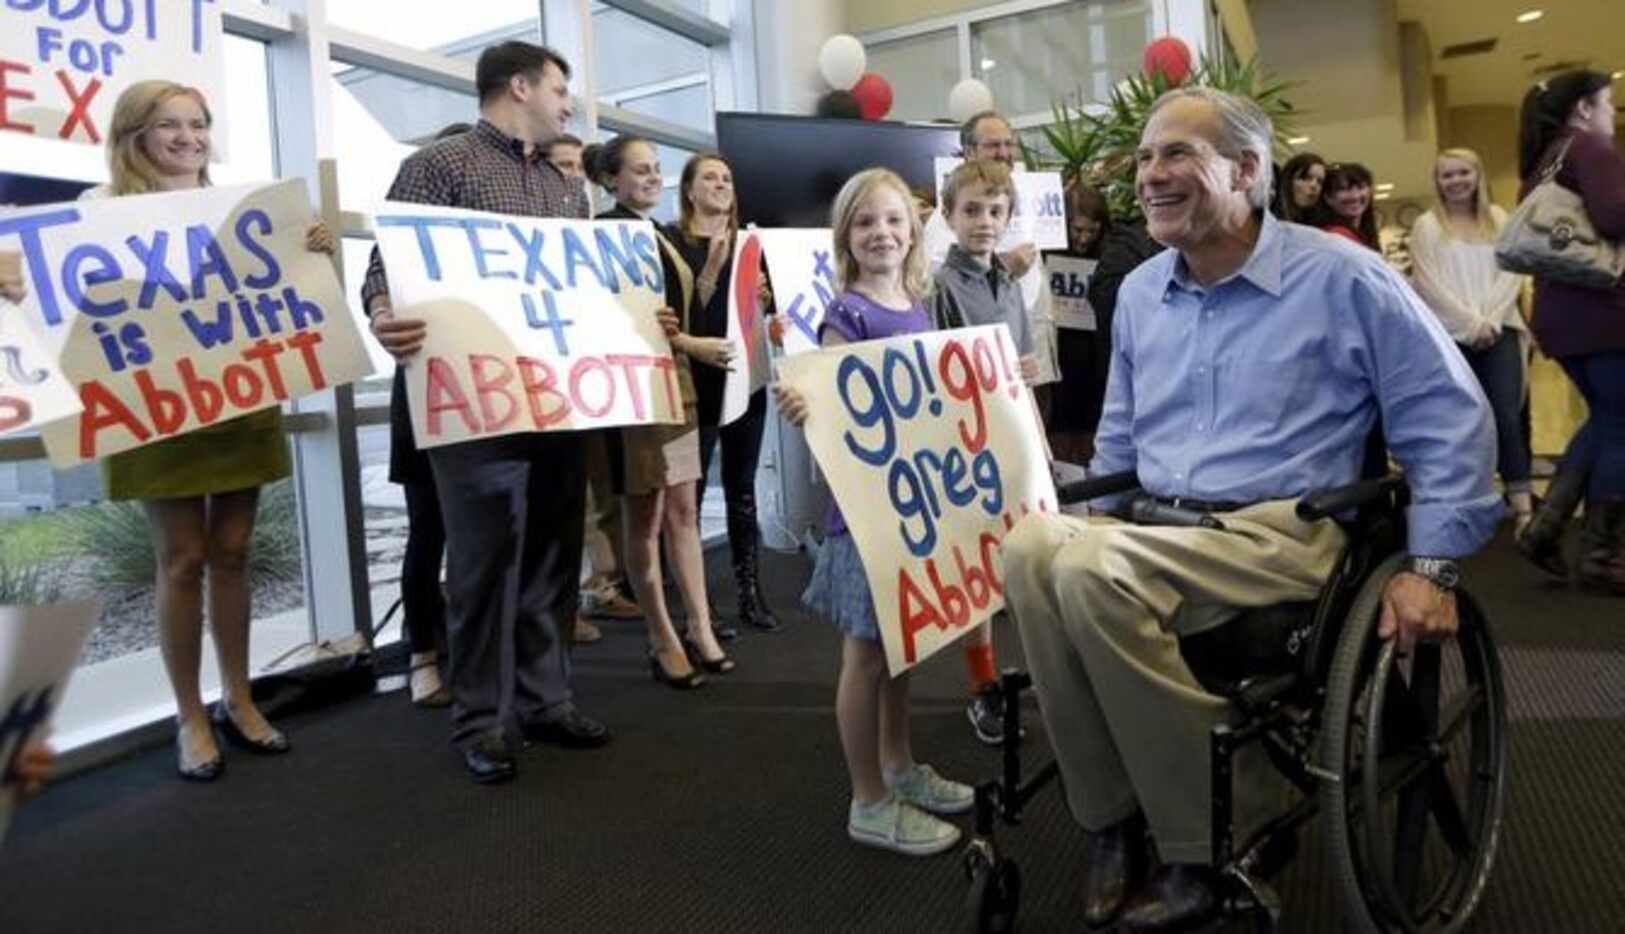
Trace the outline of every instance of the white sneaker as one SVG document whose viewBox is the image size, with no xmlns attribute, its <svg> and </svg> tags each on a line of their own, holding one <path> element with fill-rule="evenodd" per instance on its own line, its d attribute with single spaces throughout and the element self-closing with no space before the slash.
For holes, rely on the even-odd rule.
<svg viewBox="0 0 1625 934">
<path fill-rule="evenodd" d="M 883 802 L 869 806 L 860 805 L 854 798 L 849 807 L 848 835 L 854 842 L 912 856 L 926 856 L 938 854 L 951 848 L 959 841 L 961 834 L 959 828 L 900 801 L 894 794 Z"/>
<path fill-rule="evenodd" d="M 887 775 L 888 782 L 896 797 L 908 804 L 934 814 L 960 814 L 970 811 L 974 804 L 975 792 L 971 786 L 949 780 L 940 776 L 928 765 L 917 763 L 899 775 Z"/>
</svg>

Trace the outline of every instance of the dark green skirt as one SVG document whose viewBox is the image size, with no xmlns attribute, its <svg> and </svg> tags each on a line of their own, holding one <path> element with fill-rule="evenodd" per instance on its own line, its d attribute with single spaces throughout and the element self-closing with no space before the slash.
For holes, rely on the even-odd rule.
<svg viewBox="0 0 1625 934">
<path fill-rule="evenodd" d="M 256 487 L 288 476 L 292 470 L 280 407 L 274 407 L 104 458 L 101 470 L 109 499 L 115 500 L 135 500 L 195 497 Z"/>
</svg>

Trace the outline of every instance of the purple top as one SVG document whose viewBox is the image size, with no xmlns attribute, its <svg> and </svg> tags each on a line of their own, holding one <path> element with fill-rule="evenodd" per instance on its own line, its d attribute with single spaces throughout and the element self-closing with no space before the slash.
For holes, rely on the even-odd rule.
<svg viewBox="0 0 1625 934">
<path fill-rule="evenodd" d="M 1625 285 L 1609 289 L 1596 289 L 1557 282 L 1545 277 L 1535 277 L 1533 332 L 1542 350 L 1552 358 L 1625 350 Z M 1578 193 L 1599 234 L 1615 240 L 1625 239 L 1625 161 L 1608 138 L 1588 132 L 1570 132 L 1572 142 L 1556 178 L 1559 184 Z M 1549 163 L 1564 136 L 1560 136 L 1548 149 L 1540 164 L 1542 169 Z M 1535 177 L 1524 180 L 1520 201 L 1538 178 L 1538 171 Z"/>
<path fill-rule="evenodd" d="M 924 302 L 916 302 L 907 309 L 901 310 L 879 305 L 859 293 L 847 291 L 836 297 L 828 307 L 818 331 L 821 339 L 825 329 L 832 329 L 850 343 L 887 338 L 933 330 L 933 320 Z M 838 506 L 832 502 L 826 523 L 826 535 L 845 534 L 847 527 Z"/>
</svg>

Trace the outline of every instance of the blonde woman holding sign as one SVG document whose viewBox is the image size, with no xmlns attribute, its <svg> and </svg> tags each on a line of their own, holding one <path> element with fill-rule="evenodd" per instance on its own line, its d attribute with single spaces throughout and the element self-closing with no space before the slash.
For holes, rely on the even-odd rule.
<svg viewBox="0 0 1625 934">
<path fill-rule="evenodd" d="M 189 781 L 213 781 L 225 768 L 199 688 L 205 579 L 210 623 L 222 680 L 223 698 L 213 718 L 232 742 L 254 753 L 274 755 L 290 750 L 285 735 L 271 726 L 252 700 L 248 670 L 249 625 L 251 616 L 248 559 L 261 485 L 289 475 L 290 463 L 279 408 L 274 407 L 106 458 L 102 468 L 110 500 L 140 500 L 152 529 L 157 562 L 156 599 L 161 650 L 177 703 L 178 774 Z M 108 137 L 109 184 L 85 192 L 86 199 L 193 189 L 209 186 L 212 115 L 199 90 L 168 81 L 143 81 L 130 86 L 117 100 Z M 319 221 L 310 227 L 305 244 L 313 251 L 331 253 L 337 248 L 333 235 Z"/>
</svg>

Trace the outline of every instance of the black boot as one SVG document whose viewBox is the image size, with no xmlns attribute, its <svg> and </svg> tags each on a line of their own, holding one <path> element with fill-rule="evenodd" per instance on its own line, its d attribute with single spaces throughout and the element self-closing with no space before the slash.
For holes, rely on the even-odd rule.
<svg viewBox="0 0 1625 934">
<path fill-rule="evenodd" d="M 1569 568 L 1562 552 L 1563 539 L 1569 521 L 1583 494 L 1589 478 L 1589 471 L 1570 468 L 1566 465 L 1560 465 L 1549 486 L 1547 495 L 1535 508 L 1531 522 L 1515 540 L 1516 547 L 1529 560 L 1543 570 L 1561 579 L 1569 578 Z"/>
<path fill-rule="evenodd" d="M 767 606 L 761 592 L 758 570 L 759 540 L 756 505 L 753 494 L 744 494 L 729 502 L 727 512 L 728 532 L 738 599 L 738 617 L 740 622 L 763 632 L 777 631 L 781 626 Z"/>
<path fill-rule="evenodd" d="M 1598 502 L 1588 502 L 1586 520 L 1582 534 L 1579 579 L 1581 586 L 1619 596 L 1625 596 L 1625 498 L 1615 497 Z"/>
</svg>

